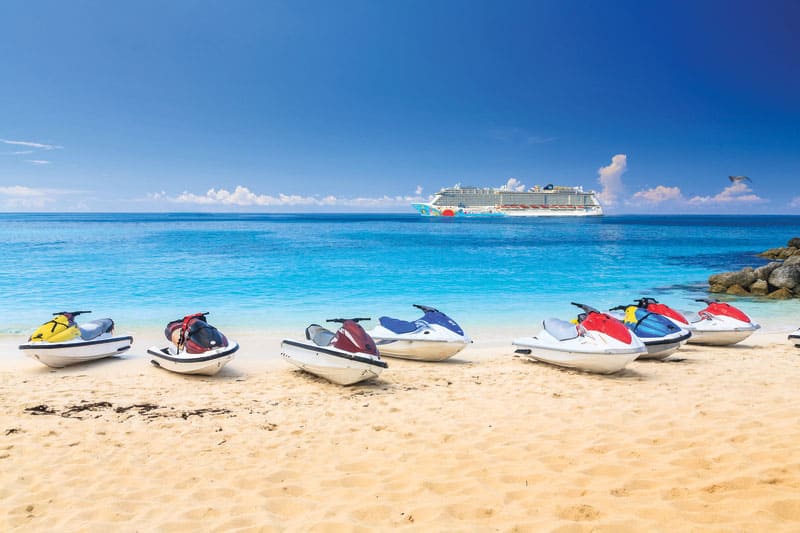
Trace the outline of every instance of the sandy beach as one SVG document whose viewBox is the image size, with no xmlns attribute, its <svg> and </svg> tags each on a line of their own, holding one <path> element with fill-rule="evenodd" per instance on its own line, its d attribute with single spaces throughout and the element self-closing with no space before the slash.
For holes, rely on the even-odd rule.
<svg viewBox="0 0 800 533">
<path fill-rule="evenodd" d="M 279 359 L 279 338 L 245 335 L 237 358 L 214 378 L 181 376 L 150 367 L 143 352 L 161 339 L 138 337 L 129 356 L 54 371 L 20 355 L 15 346 L 23 337 L 5 336 L 0 350 L 0 531 L 370 531 L 396 529 L 415 531 L 797 531 L 800 527 L 800 350 L 787 343 L 785 333 L 758 333 L 739 346 L 723 348 L 687 346 L 666 362 L 635 362 L 619 376 L 599 376 L 555 368 L 514 355 L 510 345 L 498 338 L 481 339 L 448 363 L 429 364 L 391 359 L 380 380 L 344 388 L 300 372 Z"/>
</svg>

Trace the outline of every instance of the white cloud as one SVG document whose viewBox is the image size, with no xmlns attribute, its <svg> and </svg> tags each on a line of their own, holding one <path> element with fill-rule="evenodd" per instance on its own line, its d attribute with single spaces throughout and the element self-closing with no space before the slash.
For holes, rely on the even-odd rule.
<svg viewBox="0 0 800 533">
<path fill-rule="evenodd" d="M 14 186 L 0 187 L 0 196 L 19 197 L 24 197 L 41 196 L 45 194 L 46 189 L 36 189 L 24 186 L 16 185 Z"/>
<path fill-rule="evenodd" d="M 656 187 L 638 192 L 633 195 L 633 200 L 642 200 L 648 203 L 655 204 L 659 204 L 663 202 L 674 201 L 679 201 L 681 202 L 685 200 L 679 187 L 669 187 L 660 185 Z"/>
<path fill-rule="evenodd" d="M 418 186 L 416 190 L 417 195 L 343 198 L 331 195 L 325 196 L 315 196 L 289 195 L 281 193 L 277 195 L 258 194 L 253 192 L 247 187 L 239 185 L 232 191 L 222 188 L 211 188 L 204 194 L 198 194 L 186 191 L 176 196 L 170 196 L 163 191 L 147 194 L 148 199 L 179 204 L 190 204 L 206 206 L 233 207 L 310 207 L 354 207 L 383 208 L 406 206 L 410 203 L 428 201 L 420 195 L 422 188 Z"/>
<path fill-rule="evenodd" d="M 500 190 L 509 191 L 524 192 L 526 188 L 525 185 L 515 178 L 509 178 L 505 185 L 500 186 Z"/>
<path fill-rule="evenodd" d="M 59 201 L 66 195 L 75 194 L 81 192 L 76 190 L 41 188 L 34 188 L 18 185 L 0 187 L 0 208 L 13 210 L 20 209 L 40 209 Z"/>
<path fill-rule="evenodd" d="M 789 205 L 791 207 L 793 207 L 800 208 L 800 196 L 797 196 L 792 199 Z"/>
<path fill-rule="evenodd" d="M 19 141 L 3 139 L 0 139 L 0 142 L 11 145 L 23 146 L 32 148 L 40 150 L 49 150 L 62 149 L 62 146 L 34 142 L 26 141 Z"/>
<path fill-rule="evenodd" d="M 738 182 L 724 188 L 720 193 L 713 196 L 694 196 L 687 201 L 691 205 L 715 205 L 737 203 L 759 203 L 767 201 L 752 192 L 748 184 L 742 182 Z"/>
<path fill-rule="evenodd" d="M 415 190 L 415 194 L 418 196 L 420 196 L 422 194 L 423 188 L 422 186 L 418 185 Z"/>
<path fill-rule="evenodd" d="M 34 159 L 36 160 L 26 160 L 26 161 L 35 165 L 49 165 L 51 162 L 48 160 Z"/>
<path fill-rule="evenodd" d="M 602 167 L 598 170 L 599 176 L 598 180 L 604 189 L 597 195 L 604 206 L 614 206 L 618 197 L 623 192 L 623 187 L 621 177 L 626 170 L 627 164 L 627 156 L 624 154 L 617 154 L 612 157 L 612 161 L 610 165 Z"/>
<path fill-rule="evenodd" d="M 64 202 L 69 196 L 79 194 L 85 195 L 87 192 L 75 189 L 56 189 L 27 187 L 23 185 L 12 185 L 7 187 L 0 187 L 0 209 L 40 209 L 52 205 L 62 206 Z"/>
</svg>

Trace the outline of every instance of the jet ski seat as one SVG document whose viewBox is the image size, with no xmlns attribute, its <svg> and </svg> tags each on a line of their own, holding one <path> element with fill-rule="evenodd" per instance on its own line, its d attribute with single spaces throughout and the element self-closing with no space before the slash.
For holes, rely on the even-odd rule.
<svg viewBox="0 0 800 533">
<path fill-rule="evenodd" d="M 689 323 L 696 323 L 700 322 L 705 319 L 704 318 L 704 317 L 696 312 L 692 311 L 685 311 L 687 312 L 683 312 L 684 316 L 685 316 Z"/>
<path fill-rule="evenodd" d="M 545 330 L 558 340 L 561 341 L 569 340 L 578 337 L 578 330 L 575 324 L 570 322 L 555 318 L 548 318 L 543 321 L 543 326 Z"/>
<path fill-rule="evenodd" d="M 109 333 L 113 331 L 114 324 L 113 320 L 109 318 L 105 318 L 83 323 L 78 325 L 82 340 L 91 340 L 105 333 Z"/>
<path fill-rule="evenodd" d="M 319 346 L 329 346 L 335 337 L 334 333 L 321 326 L 316 324 L 312 324 L 306 328 L 306 338 Z"/>
<path fill-rule="evenodd" d="M 402 334 L 416 331 L 424 326 L 424 323 L 419 325 L 418 321 L 412 322 L 384 316 L 379 318 L 380 325 L 396 334 Z"/>
</svg>

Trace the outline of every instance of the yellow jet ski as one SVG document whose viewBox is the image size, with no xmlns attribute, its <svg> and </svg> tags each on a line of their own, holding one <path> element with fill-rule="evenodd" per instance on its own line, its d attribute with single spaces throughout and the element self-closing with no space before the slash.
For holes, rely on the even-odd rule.
<svg viewBox="0 0 800 533">
<path fill-rule="evenodd" d="M 25 354 L 52 368 L 58 368 L 121 354 L 130 348 L 134 338 L 130 336 L 114 336 L 114 320 L 106 318 L 80 324 L 75 323 L 75 317 L 81 314 L 90 313 L 91 311 L 53 312 L 54 318 L 40 326 L 30 337 L 27 343 L 18 346 Z"/>
</svg>

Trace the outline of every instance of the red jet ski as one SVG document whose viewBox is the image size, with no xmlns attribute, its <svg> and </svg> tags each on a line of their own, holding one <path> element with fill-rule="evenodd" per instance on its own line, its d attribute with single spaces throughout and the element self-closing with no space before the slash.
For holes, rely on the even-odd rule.
<svg viewBox="0 0 800 533">
<path fill-rule="evenodd" d="M 282 356 L 292 364 L 308 372 L 341 385 L 348 385 L 377 377 L 389 365 L 381 359 L 375 342 L 357 322 L 371 319 L 367 318 L 354 318 L 350 319 L 336 318 L 327 320 L 327 322 L 342 324 L 335 333 L 317 324 L 308 325 L 305 333 L 306 341 L 283 340 L 281 347 Z"/>
</svg>

